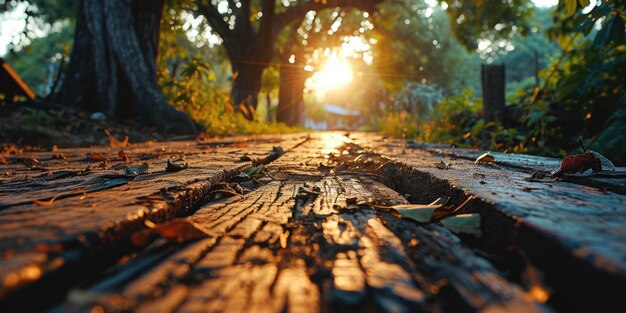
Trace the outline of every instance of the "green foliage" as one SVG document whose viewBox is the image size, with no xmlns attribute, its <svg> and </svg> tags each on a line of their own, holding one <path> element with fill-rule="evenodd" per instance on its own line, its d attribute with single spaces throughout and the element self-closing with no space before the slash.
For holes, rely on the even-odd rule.
<svg viewBox="0 0 626 313">
<path fill-rule="evenodd" d="M 225 54 L 221 46 L 212 47 L 201 38 L 193 38 L 193 43 L 186 32 L 188 26 L 186 17 L 183 13 L 185 9 L 181 3 L 174 3 L 165 13 L 162 25 L 157 78 L 164 95 L 173 106 L 188 113 L 195 121 L 204 126 L 207 134 L 213 135 L 276 133 L 293 132 L 297 130 L 281 124 L 263 123 L 247 120 L 233 109 L 229 99 L 229 91 L 231 80 L 230 66 L 225 58 Z"/>
<path fill-rule="evenodd" d="M 26 84 L 32 88 L 37 94 L 45 96 L 48 91 L 46 87 L 56 79 L 56 72 L 62 61 L 61 58 L 68 58 L 73 40 L 73 25 L 67 23 L 57 32 L 51 32 L 45 37 L 33 39 L 30 44 L 19 51 L 11 51 L 5 56 L 5 60 L 10 64 Z"/>
<path fill-rule="evenodd" d="M 460 93 L 467 85 L 479 89 L 476 74 L 479 68 L 479 58 L 462 47 L 453 34 L 451 24 L 445 12 L 439 8 L 430 8 L 421 1 L 412 0 L 401 5 L 395 2 L 386 2 L 381 8 L 380 13 L 373 22 L 377 26 L 374 28 L 375 36 L 373 74 L 378 76 L 386 89 L 393 93 L 403 90 L 407 82 L 429 82 L 437 85 L 444 89 L 444 93 L 449 95 Z"/>
<path fill-rule="evenodd" d="M 480 132 L 483 122 L 479 114 L 482 107 L 482 100 L 474 95 L 469 89 L 457 96 L 451 97 L 444 100 L 436 106 L 432 113 L 432 117 L 422 123 L 422 130 L 417 139 L 421 141 L 430 142 L 436 142 L 468 147 L 476 144 L 473 142 L 480 138 Z"/>
<path fill-rule="evenodd" d="M 420 127 L 419 118 L 415 115 L 404 112 L 389 112 L 379 121 L 380 129 L 377 129 L 381 135 L 399 138 L 416 138 L 420 132 Z"/>
<path fill-rule="evenodd" d="M 563 52 L 559 59 L 553 58 L 552 63 L 540 72 L 541 86 L 536 89 L 529 73 L 520 76 L 513 86 L 519 89 L 515 92 L 509 92 L 507 98 L 511 104 L 510 110 L 518 112 L 519 120 L 507 121 L 505 125 L 484 123 L 478 110 L 480 106 L 469 98 L 464 99 L 456 97 L 447 99 L 439 104 L 432 119 L 424 122 L 416 138 L 424 141 L 448 143 L 485 149 L 496 149 L 519 152 L 562 156 L 580 152 L 576 138 L 581 135 L 591 143 L 590 148 L 603 154 L 617 163 L 626 164 L 626 106 L 626 42 L 623 28 L 625 3 L 602 2 L 594 8 L 582 9 L 589 4 L 585 1 L 561 1 L 554 14 L 554 26 L 548 30 L 549 37 L 556 41 Z M 530 52 L 535 49 L 550 56 L 555 48 L 546 45 L 546 40 L 532 34 L 528 39 L 513 39 L 517 48 L 522 46 L 520 55 L 514 53 L 495 59 L 512 65 L 514 73 L 523 72 L 515 68 L 521 57 L 528 59 Z M 538 18 L 546 25 L 545 18 L 540 14 Z"/>
<path fill-rule="evenodd" d="M 483 38 L 488 38 L 492 40 L 499 38 L 507 38 L 514 34 L 527 34 L 528 30 L 527 23 L 533 12 L 533 4 L 528 0 L 510 0 L 505 3 L 500 0 L 483 0 L 479 1 L 445 1 L 448 5 L 447 12 L 450 18 L 456 26 L 452 28 L 456 36 L 462 44 L 468 48 L 472 49 L 476 49 L 478 39 Z"/>
</svg>

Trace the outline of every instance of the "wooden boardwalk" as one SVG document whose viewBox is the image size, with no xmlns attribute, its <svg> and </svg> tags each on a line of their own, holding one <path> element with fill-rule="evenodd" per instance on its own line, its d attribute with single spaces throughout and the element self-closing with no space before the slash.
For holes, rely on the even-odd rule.
<svg viewBox="0 0 626 313">
<path fill-rule="evenodd" d="M 55 312 L 341 312 L 480 312 L 625 311 L 620 297 L 626 289 L 626 197 L 623 191 L 626 180 L 620 177 L 525 181 L 532 170 L 553 168 L 559 160 L 525 156 L 496 155 L 496 164 L 477 165 L 472 161 L 480 152 L 389 140 L 372 134 L 314 133 L 276 136 L 233 137 L 216 140 L 145 143 L 122 148 L 89 148 L 17 153 L 2 156 L 0 170 L 0 312 L 42 311 Z M 404 217 L 388 207 L 411 203 L 429 203 L 441 197 L 449 208 L 462 208 L 456 213 L 480 214 L 480 236 L 464 234 L 438 219 L 424 224 Z M 436 167 L 442 156 L 448 169 Z M 167 166 L 168 160 L 188 167 Z"/>
</svg>

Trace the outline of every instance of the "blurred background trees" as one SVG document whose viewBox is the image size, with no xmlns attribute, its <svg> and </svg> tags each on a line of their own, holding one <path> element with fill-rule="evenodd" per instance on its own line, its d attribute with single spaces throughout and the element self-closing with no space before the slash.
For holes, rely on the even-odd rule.
<svg viewBox="0 0 626 313">
<path fill-rule="evenodd" d="M 190 0 L 165 2 L 160 25 L 160 38 L 156 63 L 156 81 L 167 102 L 177 109 L 185 111 L 210 134 L 251 133 L 290 130 L 275 120 L 294 126 L 321 128 L 332 126 L 348 129 L 371 130 L 409 139 L 515 152 L 561 155 L 577 152 L 576 138 L 581 135 L 592 142 L 590 147 L 622 163 L 626 160 L 626 96 L 624 85 L 626 44 L 624 37 L 625 4 L 617 1 L 561 0 L 551 7 L 535 6 L 546 1 L 515 0 L 504 6 L 500 0 L 463 1 L 408 0 L 404 1 L 341 1 Z M 26 21 L 16 34 L 10 34 L 5 58 L 40 96 L 49 95 L 60 70 L 67 71 L 76 23 L 76 1 L 0 1 L 3 23 L 11 19 Z M 506 119 L 486 124 L 483 118 L 480 82 L 480 64 L 506 64 Z"/>
</svg>

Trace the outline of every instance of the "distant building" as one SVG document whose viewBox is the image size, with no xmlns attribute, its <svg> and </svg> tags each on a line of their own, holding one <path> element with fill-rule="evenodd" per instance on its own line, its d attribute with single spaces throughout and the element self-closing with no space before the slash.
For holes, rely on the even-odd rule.
<svg viewBox="0 0 626 313">
<path fill-rule="evenodd" d="M 329 128 L 331 129 L 352 130 L 356 129 L 357 123 L 361 115 L 360 111 L 353 110 L 340 106 L 330 104 L 326 104 L 325 108 L 328 114 L 328 118 Z"/>
</svg>

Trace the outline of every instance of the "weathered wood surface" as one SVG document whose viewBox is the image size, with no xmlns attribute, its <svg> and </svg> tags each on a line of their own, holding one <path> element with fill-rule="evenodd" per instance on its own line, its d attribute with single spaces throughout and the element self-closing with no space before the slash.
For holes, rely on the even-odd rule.
<svg viewBox="0 0 626 313">
<path fill-rule="evenodd" d="M 368 135 L 357 138 L 356 143 L 380 153 L 395 163 L 387 168 L 388 174 L 398 178 L 395 188 L 412 195 L 409 200 L 427 202 L 442 195 L 461 198 L 469 194 L 475 195 L 484 201 L 481 211 L 485 236 L 492 248 L 520 250 L 533 264 L 543 270 L 548 281 L 559 289 L 551 299 L 563 303 L 571 309 L 615 308 L 620 306 L 620 295 L 626 288 L 626 196 L 606 190 L 605 186 L 592 187 L 595 182 L 583 179 L 568 181 L 546 179 L 527 181 L 530 173 L 536 169 L 545 170 L 557 168 L 560 160 L 550 158 L 516 155 L 495 154 L 496 164 L 476 165 L 473 160 L 484 152 L 458 149 L 451 149 L 440 146 L 405 144 L 399 140 L 373 139 Z M 436 165 L 442 157 L 451 166 L 447 169 L 439 169 Z M 615 178 L 613 183 L 623 187 L 626 183 L 625 178 Z"/>
<path fill-rule="evenodd" d="M 350 161 L 359 155 L 356 148 L 346 149 L 343 137 L 313 138 L 268 165 L 276 180 L 245 195 L 245 199 L 234 198 L 207 204 L 191 215 L 191 219 L 217 235 L 183 247 L 170 247 L 161 263 L 145 266 L 159 252 L 148 250 L 126 264 L 120 265 L 113 276 L 74 292 L 96 296 L 87 301 L 70 299 L 55 310 L 62 312 L 101 306 L 106 310 L 123 310 L 135 307 L 138 311 L 167 310 L 182 312 L 314 312 L 346 309 L 397 312 L 454 310 L 475 311 L 517 308 L 532 311 L 548 310 L 540 304 L 528 300 L 524 291 L 501 276 L 490 263 L 464 246 L 457 237 L 439 225 L 422 225 L 367 206 L 351 207 L 346 202 L 349 198 L 384 205 L 408 203 L 402 196 L 380 183 L 353 173 L 335 173 L 320 171 L 338 162 L 323 158 L 334 151 Z M 131 271 L 143 271 L 139 277 L 128 279 Z"/>
<path fill-rule="evenodd" d="M 303 136 L 262 137 L 252 141 L 242 137 L 233 138 L 229 141 L 156 143 L 123 148 L 129 161 L 111 161 L 108 166 L 139 166 L 146 161 L 149 165 L 148 171 L 134 178 L 120 175 L 124 170 L 96 169 L 100 162 L 90 162 L 88 154 L 99 153 L 110 158 L 118 154 L 119 149 L 98 148 L 61 150 L 53 152 L 39 152 L 17 157 L 5 157 L 10 163 L 2 167 L 2 172 L 10 174 L 11 180 L 0 185 L 0 254 L 4 260 L 0 263 L 0 299 L 48 277 L 55 280 L 55 274 L 67 269 L 71 274 L 75 266 L 84 262 L 94 262 L 89 258 L 99 258 L 111 262 L 125 252 L 123 248 L 113 248 L 120 251 L 100 251 L 110 243 L 119 241 L 130 232 L 141 226 L 144 220 L 162 221 L 180 215 L 185 215 L 210 197 L 211 187 L 238 174 L 241 167 L 249 166 L 251 162 L 241 162 L 239 158 L 248 152 L 252 157 L 262 158 L 272 151 L 272 146 L 282 144 L 287 149 L 304 140 Z M 167 159 L 184 156 L 189 165 L 187 171 L 165 172 Z M 35 158 L 43 162 L 34 170 L 17 161 L 26 158 Z M 72 158 L 46 163 L 59 153 Z M 22 296 L 29 297 L 27 288 Z M 47 200 L 63 195 L 51 202 Z M 51 171 L 41 174 L 43 169 Z M 33 177 L 29 176 L 34 172 L 38 173 Z M 36 200 L 44 202 L 37 205 Z M 84 171 L 87 166 L 92 169 Z"/>
<path fill-rule="evenodd" d="M 386 312 L 534 312 L 594 307 L 615 312 L 624 281 L 625 234 L 625 196 L 561 181 L 526 182 L 527 170 L 499 165 L 477 165 L 458 156 L 447 171 L 434 167 L 441 156 L 422 149 L 409 149 L 402 143 L 369 134 L 315 133 L 309 135 L 261 136 L 252 141 L 240 136 L 217 141 L 156 143 L 123 148 L 131 162 L 113 161 L 107 165 L 134 166 L 147 161 L 151 170 L 117 186 L 89 192 L 89 186 L 102 186 L 114 170 L 95 170 L 82 174 L 67 174 L 85 169 L 87 154 L 99 150 L 113 157 L 120 149 L 91 148 L 60 151 L 73 156 L 67 164 L 45 161 L 53 174 L 32 178 L 32 171 L 16 161 L 32 156 L 44 160 L 56 151 L 12 156 L 2 170 L 11 172 L 0 185 L 0 283 L 0 307 L 9 311 L 48 310 L 55 312 L 104 311 L 177 312 L 324 312 L 347 311 Z M 479 196 L 466 204 L 459 213 L 480 212 L 483 237 L 457 236 L 437 222 L 421 223 L 403 218 L 385 207 L 398 204 L 427 203 L 441 196 L 455 207 L 472 195 Z M 208 233 L 204 238 L 177 243 L 160 238 L 147 245 L 132 244 L 128 237 L 145 230 L 144 221 L 162 224 L 175 217 L 187 217 Z M 244 194 L 215 199 L 217 185 L 226 180 L 239 182 Z M 190 168 L 176 173 L 164 172 L 166 160 L 184 154 Z M 265 162 L 266 176 L 248 182 L 239 171 Z M 59 193 L 71 193 L 43 207 L 32 202 L 52 198 Z M 274 146 L 282 146 L 287 153 L 268 156 Z M 253 161 L 239 161 L 246 153 Z"/>
</svg>

